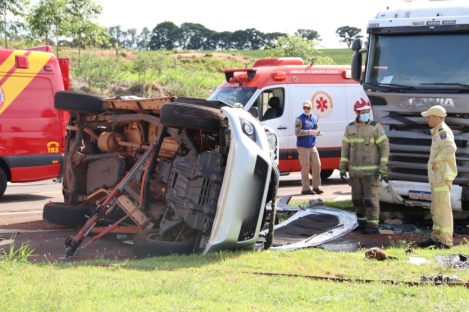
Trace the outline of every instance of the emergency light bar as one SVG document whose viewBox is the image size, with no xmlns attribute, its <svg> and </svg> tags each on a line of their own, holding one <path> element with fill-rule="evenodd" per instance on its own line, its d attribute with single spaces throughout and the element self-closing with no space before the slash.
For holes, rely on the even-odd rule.
<svg viewBox="0 0 469 312">
<path fill-rule="evenodd" d="M 230 83 L 239 82 L 237 83 L 243 82 L 250 81 L 254 78 L 256 74 L 256 70 L 252 68 L 248 68 L 244 69 L 228 69 L 224 70 L 226 82 Z"/>
</svg>

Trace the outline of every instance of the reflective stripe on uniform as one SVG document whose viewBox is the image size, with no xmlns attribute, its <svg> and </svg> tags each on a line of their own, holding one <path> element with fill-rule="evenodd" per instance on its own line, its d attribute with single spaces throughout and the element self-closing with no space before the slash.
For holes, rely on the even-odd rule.
<svg viewBox="0 0 469 312">
<path fill-rule="evenodd" d="M 350 143 L 350 141 L 345 135 L 342 140 L 344 142 Z"/>
<path fill-rule="evenodd" d="M 382 135 L 376 139 L 376 144 L 378 144 L 387 139 L 387 136 L 386 135 Z"/>
<path fill-rule="evenodd" d="M 349 159 L 345 157 L 341 157 L 340 160 L 340 162 L 348 162 L 349 160 Z"/>
<path fill-rule="evenodd" d="M 437 225 L 433 225 L 432 230 L 435 231 L 442 233 L 451 233 L 453 232 L 453 228 L 451 227 L 441 227 Z"/>
<path fill-rule="evenodd" d="M 449 190 L 448 186 L 444 185 L 446 186 L 438 186 L 433 188 L 432 191 L 437 192 L 449 192 Z"/>
<path fill-rule="evenodd" d="M 378 166 L 374 165 L 370 165 L 366 166 L 350 166 L 349 169 L 352 170 L 363 171 L 367 170 L 371 170 L 378 169 Z"/>
<path fill-rule="evenodd" d="M 389 160 L 389 158 L 387 157 L 381 157 L 380 162 L 388 162 Z"/>
<path fill-rule="evenodd" d="M 379 220 L 367 220 L 367 224 L 368 223 L 375 225 L 378 225 L 379 224 Z"/>
</svg>

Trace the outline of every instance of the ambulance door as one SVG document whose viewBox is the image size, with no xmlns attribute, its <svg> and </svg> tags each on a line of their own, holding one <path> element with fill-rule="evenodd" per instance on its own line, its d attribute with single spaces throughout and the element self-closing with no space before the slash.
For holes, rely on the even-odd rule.
<svg viewBox="0 0 469 312">
<path fill-rule="evenodd" d="M 356 119 L 356 115 L 353 109 L 354 103 L 360 99 L 361 98 L 363 98 L 368 99 L 368 98 L 361 85 L 355 84 L 353 85 L 346 85 L 345 88 L 345 93 L 347 100 L 347 111 L 348 123 L 352 122 Z"/>
<path fill-rule="evenodd" d="M 288 102 L 287 97 L 286 86 L 282 86 L 268 87 L 261 90 L 250 105 L 248 105 L 247 109 L 251 109 L 253 107 L 257 107 L 259 114 L 259 119 L 263 124 L 272 128 L 279 137 L 280 149 L 286 149 L 287 139 L 294 131 L 293 126 L 293 122 L 291 119 L 291 112 L 288 105 L 285 104 Z"/>
<path fill-rule="evenodd" d="M 302 104 L 306 99 L 312 102 L 312 113 L 318 124 L 318 128 L 324 133 L 317 138 L 317 146 L 319 150 L 322 163 L 322 169 L 337 169 L 340 156 L 341 143 L 345 127 L 349 123 L 349 118 L 347 112 L 349 107 L 345 94 L 345 86 L 342 84 L 311 84 L 309 85 L 292 85 L 292 110 L 293 118 L 295 118 L 303 113 Z"/>
</svg>

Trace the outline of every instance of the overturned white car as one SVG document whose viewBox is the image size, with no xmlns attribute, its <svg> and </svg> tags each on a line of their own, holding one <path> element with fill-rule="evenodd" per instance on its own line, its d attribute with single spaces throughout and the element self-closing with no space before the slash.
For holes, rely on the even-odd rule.
<svg viewBox="0 0 469 312">
<path fill-rule="evenodd" d="M 243 109 L 218 102 L 186 98 L 128 99 L 106 99 L 81 93 L 59 92 L 55 97 L 57 109 L 71 111 L 71 116 L 67 131 L 67 137 L 63 175 L 63 191 L 65 203 L 48 203 L 44 208 L 43 218 L 53 223 L 71 226 L 82 226 L 80 232 L 66 240 L 66 256 L 72 256 L 77 249 L 105 234 L 107 230 L 89 240 L 85 240 L 95 225 L 105 223 L 109 229 L 125 224 L 137 226 L 141 232 L 134 237 L 134 253 L 138 257 L 176 253 L 209 252 L 224 249 L 234 249 L 252 246 L 257 241 L 261 228 L 275 218 L 275 210 L 271 213 L 266 210 L 267 203 L 275 201 L 279 177 L 277 168 L 278 148 L 278 139 L 273 131 L 261 125 L 259 121 Z"/>
</svg>

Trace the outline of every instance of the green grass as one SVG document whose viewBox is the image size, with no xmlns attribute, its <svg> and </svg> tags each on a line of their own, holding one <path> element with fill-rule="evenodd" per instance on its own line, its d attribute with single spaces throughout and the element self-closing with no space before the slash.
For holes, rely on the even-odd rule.
<svg viewBox="0 0 469 312">
<path fill-rule="evenodd" d="M 416 255 L 432 260 L 432 265 L 418 266 L 409 264 L 403 249 L 395 248 L 387 250 L 388 255 L 395 256 L 397 260 L 381 262 L 365 259 L 362 250 L 354 253 L 337 253 L 316 249 L 301 250 L 293 252 L 223 252 L 202 256 L 194 255 L 190 256 L 155 258 L 138 261 L 113 262 L 103 260 L 85 263 L 67 264 L 27 264 L 9 261 L 0 262 L 0 294 L 0 311 L 226 311 L 244 311 L 248 310 L 271 311 L 340 311 L 344 310 L 375 311 L 403 310 L 408 311 L 465 311 L 469 305 L 468 288 L 441 286 L 416 286 L 392 285 L 381 283 L 362 283 L 319 281 L 301 277 L 255 275 L 254 272 L 271 272 L 380 280 L 419 281 L 421 275 L 436 275 L 440 272 L 445 275 L 457 276 L 463 280 L 469 280 L 469 271 L 459 271 L 438 266 L 432 258 L 434 254 L 469 253 L 467 245 L 447 251 L 417 250 Z"/>
</svg>

